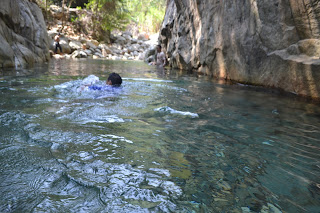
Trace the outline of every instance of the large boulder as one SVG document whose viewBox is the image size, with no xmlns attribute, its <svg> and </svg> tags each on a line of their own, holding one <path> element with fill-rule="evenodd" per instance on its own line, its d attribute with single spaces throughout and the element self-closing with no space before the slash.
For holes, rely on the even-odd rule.
<svg viewBox="0 0 320 213">
<path fill-rule="evenodd" d="M 81 50 L 78 50 L 74 51 L 71 55 L 72 58 L 87 58 L 87 54 L 83 51 Z"/>
<path fill-rule="evenodd" d="M 87 49 L 83 51 L 85 52 L 87 56 L 89 56 L 93 55 L 93 53 L 90 49 Z"/>
<path fill-rule="evenodd" d="M 53 18 L 57 19 L 61 19 L 63 16 L 63 14 L 62 7 L 61 7 L 54 5 L 50 5 L 49 9 Z"/>
<path fill-rule="evenodd" d="M 302 53 L 300 54 L 305 54 L 312 57 L 320 57 L 320 39 L 304 39 L 306 40 L 301 40 L 296 44 L 298 44 L 299 50 Z"/>
<path fill-rule="evenodd" d="M 160 40 L 172 67 L 197 71 L 218 78 L 229 79 L 240 82 L 271 87 L 280 88 L 286 91 L 314 98 L 320 98 L 320 86 L 316 83 L 320 81 L 320 61 L 319 57 L 320 21 L 320 0 L 298 1 L 284 1 L 280 0 L 262 1 L 245 0 L 241 1 L 227 0 L 223 1 L 217 0 L 200 1 L 196 0 L 168 0 L 166 14 L 160 32 Z"/>
<path fill-rule="evenodd" d="M 63 53 L 70 54 L 72 51 L 70 45 L 69 47 L 69 42 L 68 41 L 63 39 L 63 41 L 62 39 L 59 43 L 62 48 Z"/>
<path fill-rule="evenodd" d="M 149 38 L 148 34 L 144 32 L 140 33 L 138 36 L 138 40 L 147 41 Z"/>
<path fill-rule="evenodd" d="M 133 38 L 131 40 L 131 44 L 137 44 L 138 40 L 139 39 Z"/>
<path fill-rule="evenodd" d="M 98 47 L 99 43 L 94 42 L 90 41 L 87 41 L 86 44 L 86 48 L 89 49 L 96 49 Z"/>
<path fill-rule="evenodd" d="M 123 33 L 122 31 L 122 36 L 125 36 L 123 37 L 128 36 L 131 38 L 132 38 L 132 32 L 128 31 L 124 31 Z"/>
<path fill-rule="evenodd" d="M 121 36 L 127 40 L 124 42 L 128 43 L 131 43 L 132 37 L 131 36 L 127 34 L 124 34 Z"/>
<path fill-rule="evenodd" d="M 36 4 L 26 0 L 1 0 L 0 13 L 0 67 L 25 67 L 29 65 L 31 66 L 35 63 L 49 60 L 49 42 L 46 27 L 42 13 L 40 9 Z"/>
<path fill-rule="evenodd" d="M 72 51 L 80 49 L 82 49 L 82 43 L 80 41 L 72 40 L 69 42 L 69 45 Z"/>
<path fill-rule="evenodd" d="M 104 44 L 100 44 L 99 46 L 101 50 L 103 56 L 106 57 L 110 54 L 112 54 L 112 50 L 106 45 Z"/>
<path fill-rule="evenodd" d="M 98 47 L 100 43 L 96 40 L 90 40 L 90 41 L 94 46 Z"/>
<path fill-rule="evenodd" d="M 116 43 L 121 45 L 125 45 L 127 42 L 126 38 L 125 38 L 121 36 L 117 36 L 115 42 Z"/>
</svg>

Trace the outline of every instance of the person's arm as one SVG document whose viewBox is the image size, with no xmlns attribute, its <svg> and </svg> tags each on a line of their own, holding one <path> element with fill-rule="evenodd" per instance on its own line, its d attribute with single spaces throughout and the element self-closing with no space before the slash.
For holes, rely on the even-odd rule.
<svg viewBox="0 0 320 213">
<path fill-rule="evenodd" d="M 156 54 L 152 57 L 154 58 L 153 65 L 156 65 L 157 63 L 157 53 L 154 53 Z"/>
</svg>

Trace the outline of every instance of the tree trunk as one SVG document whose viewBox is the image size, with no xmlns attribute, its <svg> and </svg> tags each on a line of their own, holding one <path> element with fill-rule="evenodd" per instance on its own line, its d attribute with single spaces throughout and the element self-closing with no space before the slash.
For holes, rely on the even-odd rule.
<svg viewBox="0 0 320 213">
<path fill-rule="evenodd" d="M 74 0 L 70 0 L 68 8 L 69 10 Z"/>
<path fill-rule="evenodd" d="M 71 5 L 72 4 L 74 0 L 70 0 L 69 5 L 67 8 L 67 20 L 70 20 L 70 11 L 69 13 Z"/>
</svg>

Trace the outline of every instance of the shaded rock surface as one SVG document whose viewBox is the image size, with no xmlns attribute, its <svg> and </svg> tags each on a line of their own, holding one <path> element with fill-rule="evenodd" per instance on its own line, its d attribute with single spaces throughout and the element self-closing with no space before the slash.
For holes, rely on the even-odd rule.
<svg viewBox="0 0 320 213">
<path fill-rule="evenodd" d="M 214 0 L 203 1 L 193 0 L 168 0 L 166 13 L 161 32 L 160 39 L 172 67 L 184 69 L 194 69 L 199 72 L 219 78 L 229 79 L 244 83 L 280 88 L 289 92 L 314 98 L 320 98 L 320 45 L 320 0 L 299 1 L 287 0 L 283 1 L 277 0 L 265 0 L 261 1 L 249 0 L 236 1 L 228 0 L 224 1 Z"/>
<path fill-rule="evenodd" d="M 0 67 L 24 67 L 39 62 L 47 61 L 49 58 L 49 45 L 45 22 L 40 8 L 34 3 L 24 0 L 1 0 L 0 13 Z"/>
</svg>

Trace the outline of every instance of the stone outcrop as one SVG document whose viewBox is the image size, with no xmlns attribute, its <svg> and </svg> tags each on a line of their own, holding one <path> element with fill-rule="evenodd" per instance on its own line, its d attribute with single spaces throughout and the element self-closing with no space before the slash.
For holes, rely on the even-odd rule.
<svg viewBox="0 0 320 213">
<path fill-rule="evenodd" d="M 49 45 L 46 27 L 42 13 L 40 9 L 35 3 L 24 0 L 1 0 L 0 13 L 0 67 L 24 67 L 39 62 L 47 61 L 49 59 L 48 48 Z"/>
<path fill-rule="evenodd" d="M 166 53 L 171 67 L 192 70 L 219 78 L 228 79 L 249 84 L 278 88 L 297 94 L 318 99 L 320 99 L 320 0 L 297 1 L 291 0 L 243 0 L 239 1 L 229 0 L 222 1 L 218 0 L 201 1 L 197 0 L 168 0 L 166 13 L 159 38 Z"/>
</svg>

